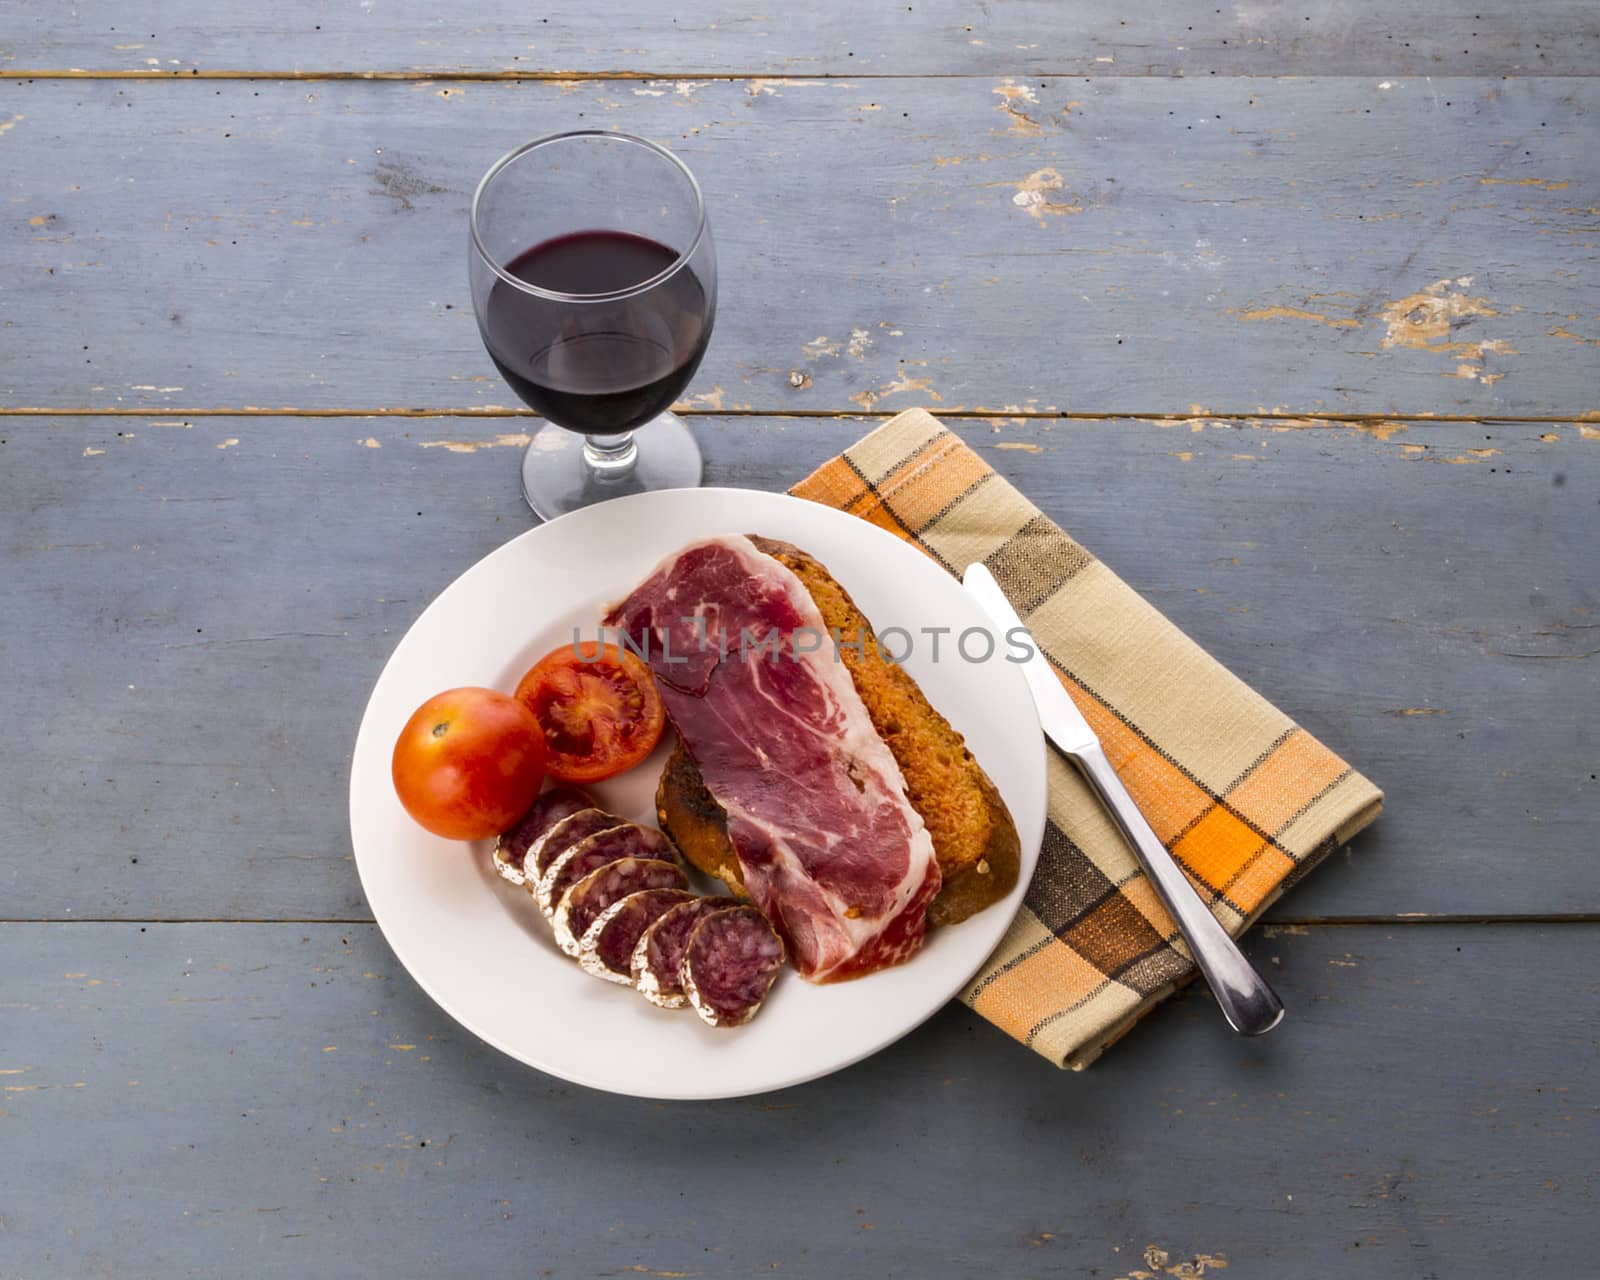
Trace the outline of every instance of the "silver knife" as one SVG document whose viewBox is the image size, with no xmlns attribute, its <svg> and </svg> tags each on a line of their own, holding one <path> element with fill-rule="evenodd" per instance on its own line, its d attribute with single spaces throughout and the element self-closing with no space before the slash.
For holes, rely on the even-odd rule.
<svg viewBox="0 0 1600 1280">
<path fill-rule="evenodd" d="M 1052 743 L 1076 766 L 1115 821 L 1175 922 L 1230 1025 L 1242 1035 L 1260 1035 L 1276 1027 L 1283 1018 L 1283 1005 L 1200 898 L 1151 827 L 1104 754 L 1099 741 L 988 569 L 975 561 L 964 572 L 962 583 L 1009 639 L 1019 630 L 1028 640 L 1033 653 L 1021 665 L 1033 695 L 1043 731 Z"/>
</svg>

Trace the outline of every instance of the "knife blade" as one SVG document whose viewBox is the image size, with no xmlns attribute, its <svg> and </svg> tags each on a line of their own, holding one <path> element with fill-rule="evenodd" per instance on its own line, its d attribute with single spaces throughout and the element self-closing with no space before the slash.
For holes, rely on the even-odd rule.
<svg viewBox="0 0 1600 1280">
<path fill-rule="evenodd" d="M 1067 692 L 990 571 L 983 564 L 975 562 L 968 567 L 963 577 L 963 585 L 1004 632 L 1004 638 L 1018 649 L 1027 648 L 1029 656 L 1021 661 L 1022 672 L 1030 688 L 1046 736 L 1067 754 L 1099 744 L 1097 736 Z"/>
<path fill-rule="evenodd" d="M 1175 922 L 1196 963 L 1232 1028 L 1244 1035 L 1261 1035 L 1281 1023 L 1283 1003 L 1255 970 L 1201 898 L 1150 825 L 1106 757 L 1096 735 L 990 571 L 976 561 L 963 573 L 963 585 L 1001 630 L 1009 649 L 1031 651 L 1020 661 L 1046 736 L 1078 769 L 1119 828 Z"/>
</svg>

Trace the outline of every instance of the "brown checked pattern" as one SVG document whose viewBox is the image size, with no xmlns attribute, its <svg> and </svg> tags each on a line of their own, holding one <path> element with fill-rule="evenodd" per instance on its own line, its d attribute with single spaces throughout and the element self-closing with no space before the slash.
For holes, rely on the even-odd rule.
<svg viewBox="0 0 1600 1280">
<path fill-rule="evenodd" d="M 1155 830 L 1231 934 L 1239 934 L 1293 882 L 1379 815 L 1383 796 L 1375 786 L 1216 662 L 1122 581 L 1057 527 L 927 412 L 915 409 L 899 415 L 809 476 L 792 492 L 861 517 L 910 541 L 955 574 L 977 559 L 986 563 L 1012 599 Z M 962 998 L 984 1017 L 1060 1065 L 1080 1069 L 1196 971 L 1184 945 L 1125 844 L 1072 767 L 1051 754 L 1049 818 L 1037 870 L 1012 928 Z"/>
</svg>

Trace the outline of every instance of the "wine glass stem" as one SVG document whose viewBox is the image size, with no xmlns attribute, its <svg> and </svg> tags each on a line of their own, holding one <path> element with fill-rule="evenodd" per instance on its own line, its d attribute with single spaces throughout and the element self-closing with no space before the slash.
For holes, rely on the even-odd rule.
<svg viewBox="0 0 1600 1280">
<path fill-rule="evenodd" d="M 583 454 L 586 465 L 595 479 L 602 481 L 620 479 L 632 472 L 637 461 L 638 451 L 631 431 L 618 435 L 596 436 L 587 434 L 584 439 Z"/>
</svg>

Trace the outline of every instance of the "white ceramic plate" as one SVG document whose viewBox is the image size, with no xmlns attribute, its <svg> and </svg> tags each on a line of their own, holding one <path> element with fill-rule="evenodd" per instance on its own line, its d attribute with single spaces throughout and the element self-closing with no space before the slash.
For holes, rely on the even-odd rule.
<svg viewBox="0 0 1600 1280">
<path fill-rule="evenodd" d="M 854 1063 L 908 1033 L 960 991 L 995 947 L 1014 916 L 1037 859 L 1045 813 L 1045 747 L 1021 669 L 1003 659 L 1004 645 L 989 662 L 969 662 L 952 653 L 953 638 L 968 627 L 993 628 L 958 583 L 919 551 L 857 517 L 783 495 L 730 488 L 649 492 L 581 510 L 524 533 L 474 565 L 440 595 L 402 639 L 376 684 L 359 731 L 351 775 L 351 830 L 358 871 L 376 920 L 401 963 L 440 1006 L 479 1037 L 530 1066 L 590 1087 L 650 1098 L 697 1099 L 747 1095 L 808 1081 Z M 950 626 L 936 662 L 923 635 L 905 662 L 931 701 L 960 732 L 1000 790 L 1020 831 L 1023 856 L 1019 885 L 1009 897 L 959 925 L 931 931 L 923 951 L 902 966 L 839 985 L 812 986 L 787 969 L 754 1021 L 738 1029 L 707 1028 L 690 1010 L 661 1011 L 628 988 L 596 980 L 559 953 L 532 899 L 492 873 L 489 842 L 467 845 L 435 838 L 410 821 L 393 792 L 389 770 L 393 742 L 414 709 L 437 691 L 468 684 L 511 690 L 534 660 L 572 639 L 574 625 L 592 639 L 603 605 L 624 596 L 671 550 L 698 537 L 746 531 L 792 541 L 825 563 L 878 629 Z M 653 790 L 670 745 L 670 734 L 653 759 L 594 790 L 604 807 L 654 826 Z"/>
</svg>

